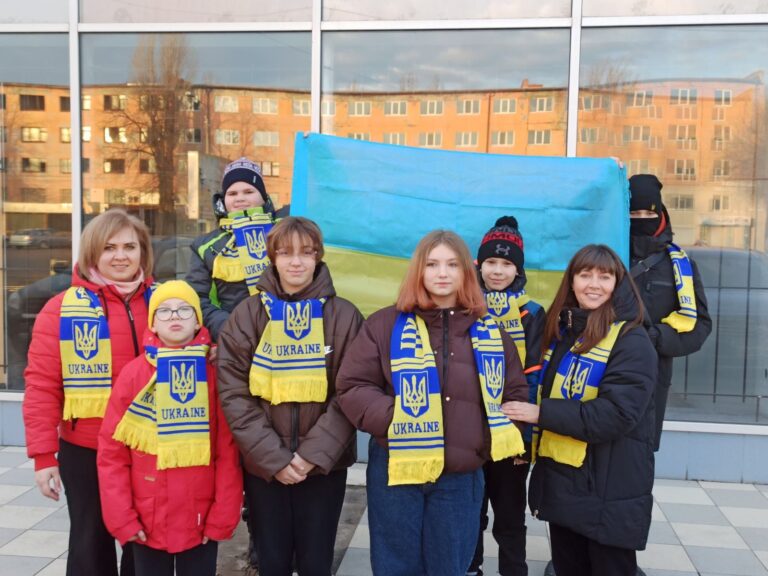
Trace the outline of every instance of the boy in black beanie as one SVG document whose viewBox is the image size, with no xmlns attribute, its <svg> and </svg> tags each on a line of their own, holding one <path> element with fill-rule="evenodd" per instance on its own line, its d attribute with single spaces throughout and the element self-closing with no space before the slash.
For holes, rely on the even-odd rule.
<svg viewBox="0 0 768 576">
<path fill-rule="evenodd" d="M 219 332 L 235 306 L 252 294 L 261 272 L 269 263 L 266 253 L 266 236 L 275 220 L 273 203 L 266 190 L 259 166 L 245 157 L 228 164 L 224 171 L 221 190 L 213 195 L 214 212 L 219 220 L 219 228 L 196 239 L 191 246 L 193 254 L 186 279 L 200 297 L 205 327 L 209 330 L 214 342 L 218 339 Z"/>
<path fill-rule="evenodd" d="M 541 352 L 541 340 L 545 319 L 544 309 L 526 295 L 524 288 L 527 281 L 524 268 L 524 243 L 515 217 L 503 215 L 485 235 L 478 250 L 477 262 L 481 286 L 484 292 L 489 312 L 497 323 L 511 336 L 516 345 L 529 385 L 529 401 L 535 403 Z M 526 480 L 530 467 L 531 426 L 524 431 L 526 455 L 487 463 L 484 467 L 486 483 L 481 515 L 481 528 L 473 561 L 467 571 L 467 575 L 482 575 L 483 551 L 483 532 L 488 524 L 488 505 L 489 499 L 494 511 L 493 535 L 499 546 L 499 573 L 505 576 L 524 576 L 528 574 L 526 560 Z"/>
</svg>

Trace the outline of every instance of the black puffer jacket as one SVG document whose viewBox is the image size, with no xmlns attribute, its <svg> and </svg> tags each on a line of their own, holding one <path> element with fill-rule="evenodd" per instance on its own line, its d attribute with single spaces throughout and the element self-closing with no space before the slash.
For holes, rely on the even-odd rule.
<svg viewBox="0 0 768 576">
<path fill-rule="evenodd" d="M 645 548 L 651 517 L 654 470 L 653 435 L 654 410 L 652 401 L 657 359 L 646 330 L 639 326 L 626 329 L 618 338 L 611 352 L 596 398 L 590 401 L 553 399 L 549 397 L 559 362 L 586 326 L 588 311 L 571 308 L 572 320 L 570 328 L 564 323 L 565 336 L 557 345 L 544 376 L 539 424 L 541 428 L 588 442 L 586 457 L 582 467 L 576 468 L 542 456 L 538 458 L 533 469 L 529 491 L 529 505 L 534 516 L 569 529 L 605 545 L 640 550 Z M 613 295 L 618 320 L 632 320 L 640 306 L 625 279 Z"/>
<path fill-rule="evenodd" d="M 674 357 L 686 356 L 699 350 L 711 332 L 712 324 L 700 275 L 695 262 L 691 261 L 698 318 L 695 327 L 691 332 L 679 333 L 660 320 L 679 308 L 671 259 L 666 254 L 662 259 L 634 278 L 647 312 L 646 322 L 650 338 L 658 354 L 658 376 L 655 397 L 656 414 L 655 449 L 659 448 L 662 427 L 672 375 Z M 656 253 L 665 251 L 673 236 L 671 225 L 668 224 L 658 237 L 642 236 L 631 236 L 632 266 Z"/>
<path fill-rule="evenodd" d="M 185 280 L 193 287 L 200 298 L 203 315 L 203 324 L 209 331 L 214 341 L 218 340 L 220 331 L 230 314 L 238 304 L 250 296 L 245 280 L 238 282 L 226 282 L 219 279 L 212 279 L 213 263 L 215 258 L 221 251 L 231 236 L 230 232 L 218 228 L 213 231 L 196 239 L 191 246 L 192 254 L 190 262 L 190 268 Z"/>
</svg>

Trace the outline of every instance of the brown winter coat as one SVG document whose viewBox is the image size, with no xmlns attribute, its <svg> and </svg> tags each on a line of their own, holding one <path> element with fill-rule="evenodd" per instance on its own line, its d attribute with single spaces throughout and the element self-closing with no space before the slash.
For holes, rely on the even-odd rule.
<svg viewBox="0 0 768 576">
<path fill-rule="evenodd" d="M 444 472 L 465 472 L 477 470 L 490 458 L 490 434 L 483 403 L 469 330 L 476 318 L 458 309 L 434 310 L 416 310 L 416 314 L 426 322 L 440 380 L 441 388 L 445 453 Z M 375 313 L 368 318 L 348 353 L 337 379 L 339 402 L 344 412 L 356 427 L 373 435 L 382 446 L 386 447 L 388 429 L 393 417 L 394 399 L 390 361 L 390 340 L 398 312 L 394 307 L 388 307 Z M 515 346 L 509 336 L 501 330 L 506 360 L 506 376 L 502 397 L 504 401 L 515 400 L 528 401 L 528 387 Z"/>
<path fill-rule="evenodd" d="M 268 321 L 268 316 L 258 296 L 249 297 L 235 308 L 220 333 L 218 355 L 218 380 L 220 401 L 233 435 L 242 455 L 244 466 L 248 472 L 269 481 L 290 463 L 294 452 L 316 466 L 312 473 L 326 473 L 350 466 L 355 460 L 355 429 L 341 412 L 336 399 L 335 382 L 339 366 L 363 321 L 362 315 L 350 302 L 336 296 L 328 268 L 322 261 L 317 267 L 312 285 L 293 295 L 288 295 L 280 288 L 274 265 L 265 270 L 258 283 L 259 288 L 287 301 L 328 298 L 323 307 L 323 315 L 328 383 L 328 394 L 326 402 L 291 402 L 274 405 L 260 398 L 252 396 L 249 390 L 249 374 L 253 355 Z"/>
</svg>

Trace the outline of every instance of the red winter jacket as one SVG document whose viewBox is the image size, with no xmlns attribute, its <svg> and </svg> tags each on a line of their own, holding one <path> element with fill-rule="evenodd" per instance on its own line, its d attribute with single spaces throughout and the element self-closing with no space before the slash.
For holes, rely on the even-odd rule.
<svg viewBox="0 0 768 576">
<path fill-rule="evenodd" d="M 155 368 L 142 356 L 129 364 L 114 385 L 99 437 L 97 461 L 102 512 L 106 527 L 122 545 L 142 529 L 147 537 L 146 546 L 172 553 L 185 551 L 201 544 L 204 536 L 216 541 L 230 539 L 239 521 L 242 499 L 242 473 L 237 449 L 219 404 L 216 392 L 216 369 L 210 361 L 207 366 L 210 419 L 211 463 L 207 466 L 201 466 L 156 470 L 156 456 L 132 449 L 112 439 L 114 431 L 131 403 L 155 372 Z M 210 344 L 210 335 L 203 327 L 192 344 Z M 154 346 L 162 345 L 151 332 L 147 330 L 143 344 Z"/>
<path fill-rule="evenodd" d="M 55 454 L 59 449 L 59 437 L 73 444 L 96 450 L 97 438 L 102 418 L 86 418 L 62 421 L 64 398 L 61 368 L 60 343 L 60 314 L 64 291 L 49 300 L 36 318 L 28 354 L 28 365 L 24 372 L 25 386 L 23 413 L 28 456 L 35 459 L 35 470 L 58 465 Z M 147 301 L 145 292 L 152 282 L 151 278 L 145 281 L 127 303 L 114 287 L 97 285 L 81 278 L 76 267 L 73 274 L 72 285 L 85 287 L 98 295 L 108 321 L 111 345 L 113 383 L 117 379 L 124 366 L 141 353 L 141 337 L 147 327 Z"/>
</svg>

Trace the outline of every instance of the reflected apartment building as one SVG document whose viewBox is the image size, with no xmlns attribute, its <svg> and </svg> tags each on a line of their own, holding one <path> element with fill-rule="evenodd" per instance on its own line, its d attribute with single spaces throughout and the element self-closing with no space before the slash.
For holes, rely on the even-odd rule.
<svg viewBox="0 0 768 576">
<path fill-rule="evenodd" d="M 142 216 L 156 232 L 164 229 L 155 221 L 162 212 L 172 216 L 173 226 L 165 231 L 192 237 L 214 226 L 209 195 L 218 188 L 221 168 L 229 160 L 244 155 L 260 161 L 268 190 L 278 206 L 289 203 L 295 134 L 309 130 L 310 98 L 308 92 L 197 85 L 177 89 L 130 85 L 85 86 L 81 102 L 82 134 L 83 207 L 86 217 L 120 205 Z M 757 171 L 765 152 L 765 86 L 762 71 L 740 79 L 709 79 L 649 80 L 592 88 L 583 86 L 579 93 L 578 156 L 619 157 L 631 173 L 655 172 L 664 183 L 664 198 L 672 216 L 679 244 L 766 250 L 765 180 Z M 472 152 L 548 156 L 565 154 L 567 90 L 525 82 L 519 88 L 492 91 L 338 92 L 322 97 L 321 122 L 322 133 L 374 142 Z M 8 84 L 3 85 L 1 127 L 4 235 L 23 228 L 68 229 L 71 211 L 70 98 L 66 87 Z"/>
</svg>

